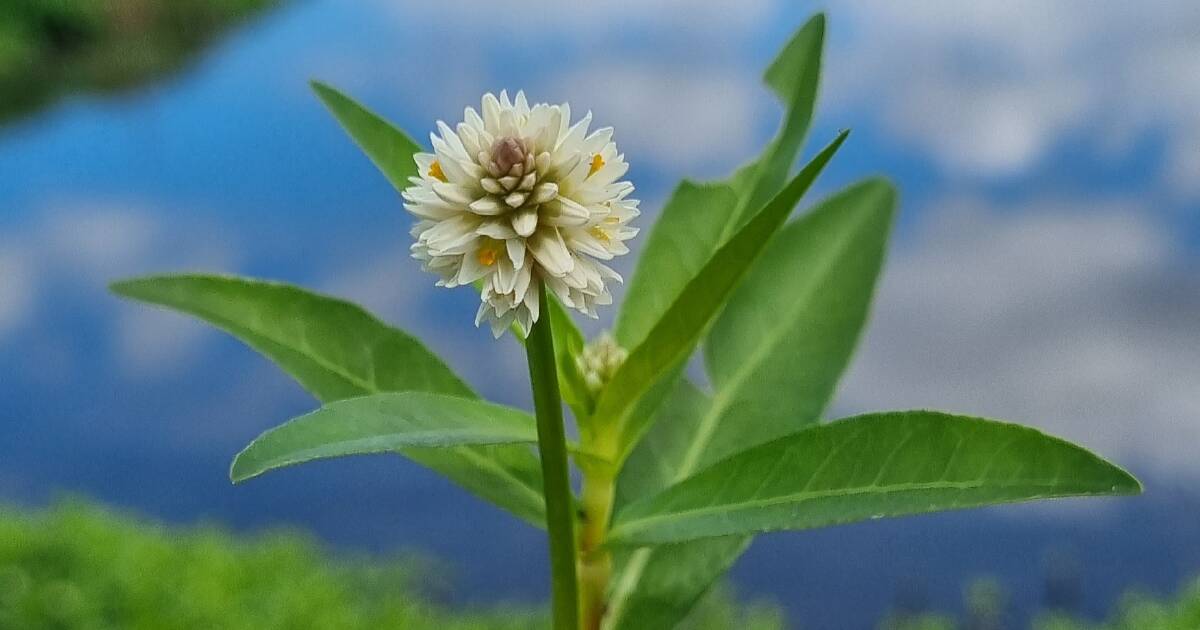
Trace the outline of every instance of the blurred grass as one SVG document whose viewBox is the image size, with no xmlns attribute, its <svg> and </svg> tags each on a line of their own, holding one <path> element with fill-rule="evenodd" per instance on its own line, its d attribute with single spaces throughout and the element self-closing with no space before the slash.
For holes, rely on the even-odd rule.
<svg viewBox="0 0 1200 630">
<path fill-rule="evenodd" d="M 64 95 L 83 92 L 113 92 L 127 89 L 178 70 L 222 30 L 277 3 L 281 0 L 0 0 L 0 123 L 34 112 Z"/>
<path fill-rule="evenodd" d="M 1126 595 L 1118 606 L 1118 611 L 1110 621 L 1100 624 L 1083 623 L 1059 615 L 1046 615 L 1037 622 L 1035 630 L 1200 630 L 1200 579 L 1196 579 L 1173 599 L 1161 599 L 1142 593 L 1134 592 Z"/>
<path fill-rule="evenodd" d="M 1079 620 L 1063 613 L 1047 612 L 1038 615 L 1031 624 L 1031 630 L 1200 630 L 1200 579 L 1196 579 L 1174 597 L 1165 599 L 1134 591 L 1127 594 L 1118 603 L 1110 619 L 1104 622 L 1096 623 Z M 880 630 L 1004 630 L 1015 626 L 1006 619 L 1004 596 L 997 583 L 991 580 L 983 580 L 968 588 L 966 600 L 967 616 L 962 622 L 948 615 L 932 614 L 896 617 L 886 620 L 879 626 Z"/>
<path fill-rule="evenodd" d="M 437 601 L 446 581 L 433 563 L 414 557 L 379 559 L 333 555 L 304 533 L 278 531 L 255 536 L 237 536 L 214 526 L 174 528 L 115 512 L 80 499 L 72 499 L 40 511 L 0 506 L 0 630 L 326 630 L 419 630 L 523 630 L 546 627 L 546 614 L 541 606 L 499 605 L 486 608 L 455 609 Z M 1039 615 L 1032 630 L 1200 630 L 1200 579 L 1167 600 L 1133 592 L 1124 597 L 1107 623 L 1089 623 L 1050 613 Z M 893 616 L 879 624 L 880 630 L 1000 630 L 1014 627 L 1006 616 L 1006 595 L 995 580 L 980 580 L 966 588 L 966 618 L 932 614 Z M 739 605 L 726 589 L 716 589 L 698 608 L 681 630 L 780 630 L 787 627 L 778 607 L 763 603 Z"/>
<path fill-rule="evenodd" d="M 486 609 L 454 610 L 433 600 L 428 582 L 437 575 L 429 563 L 413 559 L 378 560 L 332 556 L 304 534 L 277 532 L 254 537 L 237 537 L 216 527 L 172 528 L 118 514 L 77 499 L 44 510 L 32 511 L 0 507 L 0 630 L 168 630 L 199 629 L 246 630 L 357 629 L 518 630 L 546 627 L 546 617 L 541 607 L 499 606 Z M 736 607 L 727 593 L 720 590 L 703 603 L 687 627 L 691 630 L 778 630 L 784 626 L 778 610 L 768 605 Z"/>
</svg>

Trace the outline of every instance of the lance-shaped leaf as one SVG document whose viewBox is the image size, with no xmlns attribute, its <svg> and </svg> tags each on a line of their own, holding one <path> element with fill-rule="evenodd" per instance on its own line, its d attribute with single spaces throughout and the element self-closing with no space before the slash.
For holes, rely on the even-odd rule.
<svg viewBox="0 0 1200 630">
<path fill-rule="evenodd" d="M 735 292 L 708 335 L 704 354 L 716 394 L 712 400 L 685 382 L 680 384 L 626 464 L 620 478 L 618 504 L 649 496 L 730 454 L 816 423 L 848 362 L 866 319 L 875 281 L 880 270 L 894 206 L 894 192 L 886 182 L 872 180 L 856 185 L 818 204 L 811 212 L 783 228 Z M 668 627 L 683 616 L 714 580 L 726 571 L 750 542 L 750 537 L 729 537 L 633 551 L 621 564 L 609 607 L 613 627 Z"/>
<path fill-rule="evenodd" d="M 232 481 L 240 482 L 274 469 L 314 460 L 352 455 L 382 453 L 413 447 L 453 447 L 457 446 L 537 443 L 536 426 L 533 418 L 520 410 L 472 399 L 422 392 L 398 392 L 346 399 L 330 403 L 316 411 L 289 421 L 262 434 L 235 457 L 230 473 Z"/>
<path fill-rule="evenodd" d="M 556 363 L 562 400 L 571 408 L 577 418 L 585 418 L 590 414 L 593 401 L 575 359 L 581 355 L 585 342 L 582 334 L 569 313 L 554 296 L 548 295 L 547 305 L 551 322 Z"/>
<path fill-rule="evenodd" d="M 611 587 L 605 628 L 609 630 L 651 628 L 677 628 L 713 585 L 748 547 L 753 538 L 749 536 L 729 536 L 690 541 L 685 543 L 644 548 L 614 549 L 616 561 L 620 569 L 615 575 Z"/>
<path fill-rule="evenodd" d="M 669 198 L 648 236 L 627 289 L 614 328 L 615 337 L 626 349 L 638 346 L 687 285 L 722 244 L 782 187 L 796 158 L 812 119 L 819 81 L 825 25 L 824 15 L 816 15 L 795 34 L 766 71 L 764 81 L 778 97 L 786 109 L 779 133 L 755 161 L 739 170 L 730 181 L 702 184 L 684 181 Z"/>
<path fill-rule="evenodd" d="M 727 237 L 726 230 L 731 223 L 738 197 L 731 186 L 724 184 L 699 184 L 685 180 L 678 185 L 650 230 L 615 323 L 614 335 L 623 347 L 632 348 L 641 343 L 691 280 L 696 277 Z"/>
<path fill-rule="evenodd" d="M 398 192 L 411 185 L 407 178 L 417 174 L 417 167 L 412 156 L 421 148 L 409 136 L 386 120 L 339 91 L 325 84 L 313 81 L 311 85 L 317 95 L 355 142 L 385 176 Z"/>
<path fill-rule="evenodd" d="M 620 441 L 616 450 L 616 461 L 621 462 L 644 432 L 651 415 L 646 413 L 632 413 L 647 392 L 654 390 L 666 394 L 659 382 L 664 376 L 675 371 L 692 352 L 704 331 L 803 195 L 812 184 L 844 141 L 848 133 L 844 131 L 797 174 L 772 201 L 713 255 L 658 322 L 644 342 L 635 347 L 599 397 L 594 415 L 596 424 L 615 426 Z"/>
<path fill-rule="evenodd" d="M 706 415 L 711 406 L 710 397 L 698 387 L 687 379 L 678 379 L 658 409 L 652 426 L 646 433 L 621 469 L 616 491 L 615 506 L 620 507 L 639 499 L 654 495 L 683 478 L 677 478 L 680 462 L 684 459 L 693 441 L 697 422 Z M 688 477 L 699 469 L 683 476 Z"/>
<path fill-rule="evenodd" d="M 872 414 L 811 428 L 748 450 L 724 460 L 650 498 L 633 503 L 618 513 L 607 542 L 614 545 L 659 545 L 706 538 L 781 530 L 802 530 L 871 519 L 1059 497 L 1136 494 L 1142 489 L 1137 480 L 1121 469 L 1078 446 L 1023 426 L 929 411 Z"/>
<path fill-rule="evenodd" d="M 167 275 L 116 282 L 111 289 L 120 295 L 193 315 L 233 335 L 276 363 L 323 403 L 384 392 L 420 391 L 474 398 L 475 393 L 438 358 L 415 338 L 378 320 L 356 305 L 284 284 L 212 275 Z M 545 526 L 540 469 L 536 456 L 528 447 L 463 447 L 443 449 L 403 449 L 404 456 L 443 474 L 479 496 L 493 502 L 533 524 Z"/>
<path fill-rule="evenodd" d="M 865 323 L 883 261 L 895 205 L 895 191 L 883 180 L 865 180 L 822 202 L 813 211 L 785 227 L 739 287 L 709 332 L 704 349 L 705 364 L 714 392 L 712 404 L 698 420 L 672 482 L 677 481 L 718 460 L 753 445 L 785 435 L 817 421 L 848 364 Z"/>
<path fill-rule="evenodd" d="M 817 14 L 808 21 L 790 40 L 765 72 L 763 79 L 787 109 L 780 131 L 757 160 L 739 170 L 730 182 L 739 194 L 740 202 L 733 214 L 732 226 L 740 226 L 750 219 L 750 212 L 764 204 L 785 182 L 809 128 L 814 114 L 821 72 L 822 53 L 826 26 L 824 14 Z"/>
<path fill-rule="evenodd" d="M 670 198 L 650 235 L 631 280 L 616 325 L 616 336 L 627 347 L 635 347 L 719 246 L 750 217 L 749 212 L 778 191 L 796 157 L 813 116 L 819 82 L 825 25 L 823 15 L 817 15 L 796 33 L 768 68 L 764 80 L 787 109 L 779 133 L 757 160 L 740 169 L 728 182 L 700 186 L 685 181 Z M 632 630 L 645 627 L 671 627 L 683 619 L 709 586 L 731 566 L 748 544 L 749 537 L 729 537 L 618 554 L 617 571 L 610 597 L 607 625 L 613 630 Z M 677 479 L 681 461 L 695 444 L 697 421 L 708 407 L 708 400 L 687 383 L 680 384 L 692 392 L 668 397 L 658 418 L 625 465 L 618 487 L 618 504 L 649 495 Z M 798 415 L 792 418 L 793 427 L 807 422 Z M 823 366 L 814 359 L 806 373 Z M 761 268 L 771 264 L 764 260 L 755 265 Z"/>
<path fill-rule="evenodd" d="M 616 571 L 610 588 L 606 627 L 611 629 L 672 628 L 682 620 L 717 578 L 727 570 L 748 545 L 751 537 L 740 536 L 691 541 L 686 543 L 652 548 L 615 550 Z M 674 391 L 665 399 L 652 426 L 624 466 L 619 477 L 617 504 L 621 505 L 640 497 L 652 496 L 670 484 L 691 439 L 697 419 L 703 416 L 710 403 L 706 395 L 685 379 L 676 382 Z"/>
</svg>

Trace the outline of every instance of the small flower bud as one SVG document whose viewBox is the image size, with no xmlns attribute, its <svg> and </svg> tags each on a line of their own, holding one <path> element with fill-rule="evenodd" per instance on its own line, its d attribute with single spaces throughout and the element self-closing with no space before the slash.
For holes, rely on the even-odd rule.
<svg viewBox="0 0 1200 630">
<path fill-rule="evenodd" d="M 598 395 L 611 380 L 628 356 L 628 352 L 617 344 L 615 340 L 608 332 L 604 332 L 597 339 L 586 345 L 580 356 L 576 358 L 576 364 L 590 393 L 594 396 Z"/>
</svg>

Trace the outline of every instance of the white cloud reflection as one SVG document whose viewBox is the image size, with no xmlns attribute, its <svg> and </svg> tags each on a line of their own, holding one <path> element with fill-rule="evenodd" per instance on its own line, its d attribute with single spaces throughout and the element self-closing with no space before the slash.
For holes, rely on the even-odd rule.
<svg viewBox="0 0 1200 630">
<path fill-rule="evenodd" d="M 877 112 L 883 123 L 898 139 L 931 155 L 941 165 L 954 173 L 999 177 L 1027 174 L 1064 141 L 1082 137 L 1088 150 L 1119 155 L 1132 151 L 1135 142 L 1151 134 L 1161 134 L 1165 148 L 1162 182 L 1180 195 L 1200 195 L 1200 74 L 1195 71 L 1200 54 L 1200 3 L 1184 0 L 1143 3 L 1096 2 L 1080 0 L 1047 3 L 1036 0 L 968 2 L 934 0 L 894 3 L 849 0 L 835 4 L 831 12 L 847 34 L 830 57 L 830 92 L 840 104 L 865 107 Z"/>
<path fill-rule="evenodd" d="M 1013 209 L 970 199 L 952 199 L 932 211 L 917 234 L 894 253 L 882 283 L 871 327 L 840 396 L 840 410 L 853 412 L 893 408 L 941 408 L 1032 424 L 1082 443 L 1116 459 L 1158 474 L 1200 474 L 1193 447 L 1200 439 L 1200 321 L 1189 315 L 1200 311 L 1200 288 L 1195 267 L 1167 229 L 1135 202 L 1045 199 Z"/>
<path fill-rule="evenodd" d="M 105 291 L 108 283 L 119 278 L 174 269 L 231 269 L 235 256 L 226 232 L 177 220 L 175 213 L 141 203 L 112 200 L 60 200 L 49 205 L 39 220 L 23 227 L 12 235 L 22 247 L 0 244 L 0 340 L 37 311 L 49 312 L 51 298 L 66 299 L 53 305 L 59 308 L 85 308 L 91 313 L 114 314 L 111 342 L 117 364 L 132 379 L 146 379 L 185 368 L 202 341 L 202 327 L 175 314 L 123 304 Z M 56 363 L 70 362 L 72 351 L 54 353 Z M 66 378 L 70 370 L 58 372 Z"/>
<path fill-rule="evenodd" d="M 27 248 L 15 243 L 0 243 L 0 342 L 3 342 L 8 335 L 27 323 L 33 312 L 36 299 L 36 283 L 34 275 L 35 264 Z"/>
</svg>

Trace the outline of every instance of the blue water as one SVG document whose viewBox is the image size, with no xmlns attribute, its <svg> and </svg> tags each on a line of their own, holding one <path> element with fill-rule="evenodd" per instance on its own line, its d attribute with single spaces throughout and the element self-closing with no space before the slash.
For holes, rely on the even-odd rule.
<svg viewBox="0 0 1200 630">
<path fill-rule="evenodd" d="M 280 526 L 305 528 L 338 548 L 379 551 L 412 550 L 447 560 L 454 574 L 453 601 L 540 600 L 547 595 L 542 535 L 397 456 L 317 463 L 232 488 L 225 477 L 230 456 L 260 431 L 314 405 L 301 390 L 231 339 L 114 301 L 102 288 L 114 277 L 146 271 L 198 268 L 273 277 L 350 293 L 363 290 L 356 273 L 373 270 L 372 298 L 386 317 L 426 337 L 490 397 L 513 404 L 526 404 L 517 351 L 469 327 L 473 296 L 431 291 L 405 258 L 407 223 L 393 193 L 308 94 L 305 81 L 316 76 L 344 86 L 409 129 L 421 130 L 486 89 L 523 86 L 558 95 L 553 70 L 593 59 L 592 52 L 550 35 L 541 47 L 488 39 L 480 44 L 456 32 L 453 19 L 421 23 L 424 13 L 332 0 L 299 2 L 231 34 L 180 76 L 115 99 L 76 98 L 0 131 L 0 252 L 17 251 L 30 287 L 18 288 L 15 268 L 0 268 L 8 292 L 31 303 L 14 325 L 0 327 L 0 499 L 39 505 L 62 493 L 78 493 L 171 522 L 217 521 L 248 532 Z M 1200 495 L 1166 479 L 1149 479 L 1146 497 L 1081 508 L 1008 509 L 883 522 L 760 539 L 734 571 L 732 580 L 742 595 L 774 597 L 806 628 L 867 628 L 893 604 L 958 609 L 963 583 L 976 576 L 996 575 L 1011 592 L 1017 620 L 1043 600 L 1050 558 L 1066 557 L 1078 567 L 1081 612 L 1097 617 L 1125 589 L 1135 585 L 1166 593 L 1200 567 Z M 930 161 L 889 143 L 868 113 L 821 117 L 812 135 L 820 139 L 853 122 L 855 137 L 822 182 L 823 191 L 873 171 L 893 174 L 905 194 L 901 240 L 921 214 L 913 210 L 949 185 Z M 730 47 L 727 59 L 753 77 L 803 14 L 789 8 L 766 16 L 745 45 Z M 1117 194 L 1147 174 L 1073 156 L 1088 175 L 1059 173 L 1069 187 L 1109 186 Z M 633 161 L 632 178 L 651 208 L 685 172 L 669 163 Z M 669 22 L 635 23 L 619 44 L 653 56 Z M 721 174 L 747 155 L 716 154 L 698 167 L 703 175 Z M 1000 200 L 1013 191 L 998 183 L 988 192 Z"/>
</svg>

